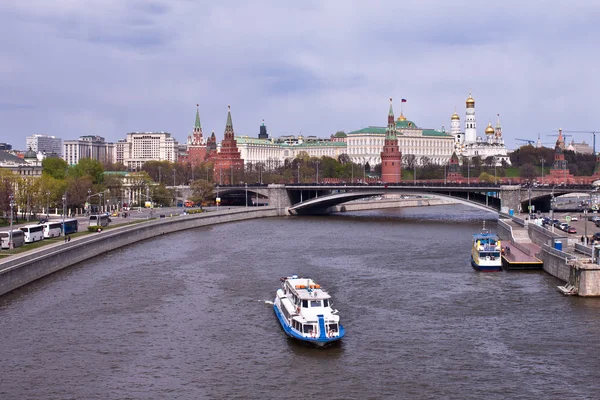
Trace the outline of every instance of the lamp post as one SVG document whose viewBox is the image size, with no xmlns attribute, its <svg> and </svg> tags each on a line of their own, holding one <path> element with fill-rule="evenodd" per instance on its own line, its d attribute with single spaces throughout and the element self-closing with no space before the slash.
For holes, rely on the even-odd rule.
<svg viewBox="0 0 600 400">
<path fill-rule="evenodd" d="M 9 249 L 13 249 L 14 247 L 12 238 L 13 222 L 13 208 L 15 204 L 14 201 L 14 195 L 10 193 L 9 197 L 10 215 L 10 223 L 9 242 Z"/>
<path fill-rule="evenodd" d="M 467 158 L 468 170 L 468 185 L 470 185 L 470 158 Z"/>
<path fill-rule="evenodd" d="M 319 161 L 316 161 L 316 182 L 318 185 L 319 181 Z"/>
<path fill-rule="evenodd" d="M 160 166 L 158 166 L 159 178 L 159 185 L 161 182 L 161 177 L 162 179 L 161 173 L 162 167 Z"/>
<path fill-rule="evenodd" d="M 49 215 L 49 198 L 50 192 L 48 191 L 46 192 L 47 198 L 46 211 L 46 215 Z"/>
<path fill-rule="evenodd" d="M 67 196 L 66 192 L 65 192 L 62 197 L 63 211 L 62 216 L 62 220 L 63 236 L 64 234 L 64 225 L 66 209 L 66 204 Z"/>
<path fill-rule="evenodd" d="M 245 184 L 245 205 L 247 209 L 248 206 L 248 186 L 246 182 Z"/>
<path fill-rule="evenodd" d="M 300 164 L 298 161 L 297 168 L 297 182 L 299 185 L 300 181 Z"/>
<path fill-rule="evenodd" d="M 542 184 L 544 184 L 544 158 L 543 158 L 539 161 L 541 161 L 541 165 L 542 167 L 541 172 L 542 180 Z"/>
<path fill-rule="evenodd" d="M 447 177 L 446 164 L 444 164 L 444 185 L 448 184 L 447 183 Z"/>
<path fill-rule="evenodd" d="M 87 191 L 88 195 L 87 200 L 87 211 L 91 216 L 91 203 L 90 205 L 91 197 L 91 189 L 88 189 Z"/>
<path fill-rule="evenodd" d="M 413 185 L 416 185 L 416 159 L 414 162 L 413 180 Z"/>
<path fill-rule="evenodd" d="M 354 163 L 352 161 L 351 163 L 351 182 L 352 184 L 354 180 L 353 175 L 353 167 Z"/>
<path fill-rule="evenodd" d="M 528 188 L 528 197 L 529 199 L 528 214 L 531 215 L 531 206 L 532 208 L 531 201 L 531 183 L 529 183 Z"/>
<path fill-rule="evenodd" d="M 497 184 L 497 163 L 495 157 L 494 158 L 494 184 Z"/>
</svg>

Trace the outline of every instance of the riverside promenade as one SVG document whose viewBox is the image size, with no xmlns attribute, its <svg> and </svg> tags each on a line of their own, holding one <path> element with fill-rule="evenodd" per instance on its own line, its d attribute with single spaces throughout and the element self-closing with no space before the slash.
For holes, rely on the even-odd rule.
<svg viewBox="0 0 600 400">
<path fill-rule="evenodd" d="M 60 242 L 8 257 L 0 262 L 0 296 L 52 273 L 99 255 L 143 240 L 178 231 L 216 224 L 259 218 L 274 217 L 280 215 L 275 207 L 261 207 L 257 208 L 223 209 L 216 212 L 209 212 L 198 214 L 181 215 L 168 218 L 155 219 L 106 230 L 98 233 L 92 233 L 76 238 L 67 243 Z"/>
</svg>

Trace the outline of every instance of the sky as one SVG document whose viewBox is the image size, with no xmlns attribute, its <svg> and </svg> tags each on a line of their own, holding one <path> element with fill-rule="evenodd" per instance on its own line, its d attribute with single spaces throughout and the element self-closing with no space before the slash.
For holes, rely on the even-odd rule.
<svg viewBox="0 0 600 400">
<path fill-rule="evenodd" d="M 23 150 L 26 136 L 41 133 L 74 140 L 83 135 L 99 135 L 114 142 L 135 131 L 167 131 L 184 143 L 195 121 L 197 103 L 205 136 L 214 130 L 218 139 L 222 139 L 230 104 L 235 134 L 257 136 L 263 118 L 271 135 L 313 135 L 325 138 L 340 130 L 348 132 L 372 125 L 386 126 L 390 97 L 394 98 L 394 111 L 399 115 L 401 100 L 405 116 L 422 128 L 448 129 L 455 108 L 464 124 L 465 101 L 471 91 L 476 103 L 478 136 L 499 113 L 506 143 L 510 150 L 522 144 L 516 138 L 555 143 L 557 130 L 600 131 L 600 115 L 598 111 L 599 75 L 600 1 L 522 1 L 368 0 L 275 1 L 127 0 L 3 0 L 0 9 L 0 140 Z M 592 143 L 592 134 L 574 134 L 575 141 Z"/>
</svg>

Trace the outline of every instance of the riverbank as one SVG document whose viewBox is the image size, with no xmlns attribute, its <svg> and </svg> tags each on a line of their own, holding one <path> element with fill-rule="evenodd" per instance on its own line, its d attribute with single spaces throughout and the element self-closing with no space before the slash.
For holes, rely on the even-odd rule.
<svg viewBox="0 0 600 400">
<path fill-rule="evenodd" d="M 61 242 L 10 257 L 0 262 L 0 296 L 52 273 L 99 255 L 143 240 L 170 233 L 204 226 L 258 218 L 273 217 L 278 215 L 278 210 L 273 207 L 262 207 L 257 209 L 246 208 L 190 215 L 181 215 L 177 217 L 158 219 L 103 231 L 77 238 L 67 243 Z"/>
</svg>

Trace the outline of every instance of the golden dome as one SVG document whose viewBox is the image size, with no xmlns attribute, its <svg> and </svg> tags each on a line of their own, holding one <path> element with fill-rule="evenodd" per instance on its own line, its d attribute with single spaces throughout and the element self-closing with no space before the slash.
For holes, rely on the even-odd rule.
<svg viewBox="0 0 600 400">
<path fill-rule="evenodd" d="M 401 113 L 399 117 L 398 116 L 397 121 L 406 121 L 406 117 Z"/>
<path fill-rule="evenodd" d="M 466 101 L 467 107 L 469 104 L 474 105 L 475 103 L 475 101 L 472 96 L 470 92 L 468 99 Z"/>
<path fill-rule="evenodd" d="M 460 120 L 460 119 L 459 115 L 455 112 L 454 113 L 451 117 L 451 120 Z"/>
<path fill-rule="evenodd" d="M 492 126 L 490 121 L 489 123 L 485 130 L 485 134 L 494 134 L 494 132 L 495 132 L 493 127 Z"/>
</svg>

